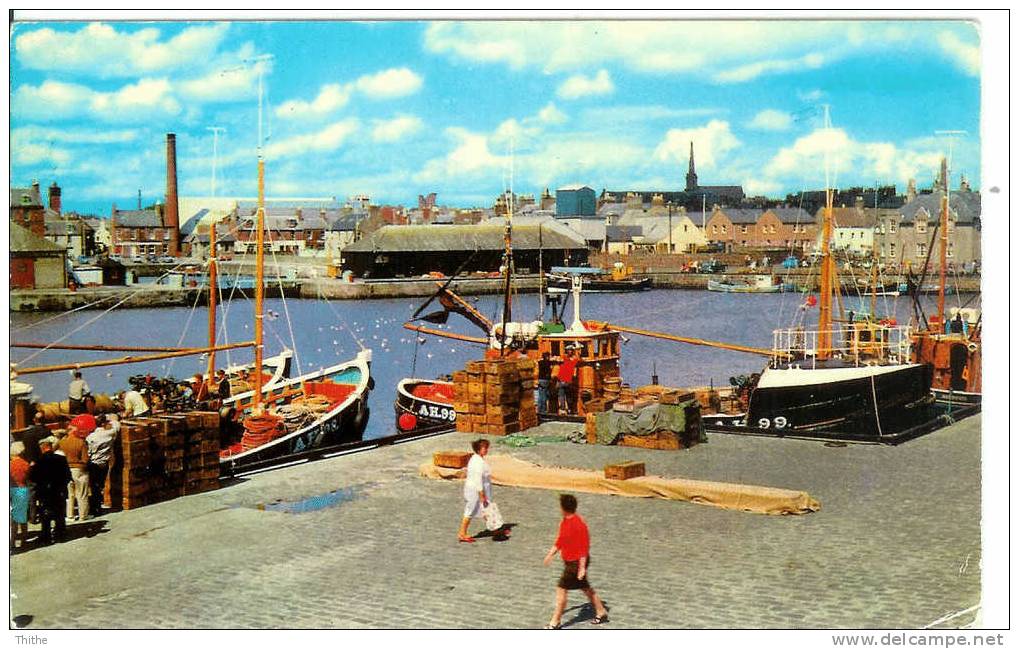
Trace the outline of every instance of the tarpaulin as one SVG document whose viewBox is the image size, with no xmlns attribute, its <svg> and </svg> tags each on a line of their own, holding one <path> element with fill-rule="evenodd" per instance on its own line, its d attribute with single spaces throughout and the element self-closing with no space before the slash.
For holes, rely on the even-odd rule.
<svg viewBox="0 0 1019 649">
<path fill-rule="evenodd" d="M 686 431 L 687 424 L 686 407 L 696 404 L 694 399 L 678 405 L 670 405 L 657 403 L 648 405 L 632 413 L 612 411 L 595 413 L 595 425 L 597 444 L 612 445 L 621 434 L 643 436 L 654 434 L 661 430 L 669 430 L 682 436 Z M 701 427 L 700 442 L 706 441 Z"/>
<path fill-rule="evenodd" d="M 650 497 L 706 504 L 726 509 L 776 515 L 803 514 L 820 510 L 820 503 L 806 492 L 770 487 L 653 476 L 644 476 L 625 480 L 605 479 L 603 471 L 556 467 L 545 467 L 507 455 L 490 455 L 485 458 L 491 469 L 492 482 L 497 485 L 635 497 Z M 463 479 L 466 474 L 464 469 L 443 468 L 427 463 L 420 466 L 421 475 L 428 478 L 452 480 Z"/>
</svg>

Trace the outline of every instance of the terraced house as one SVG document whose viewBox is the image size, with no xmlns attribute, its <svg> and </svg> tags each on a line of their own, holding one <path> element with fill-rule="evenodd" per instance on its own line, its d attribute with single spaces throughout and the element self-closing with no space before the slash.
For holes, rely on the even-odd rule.
<svg viewBox="0 0 1019 649">
<path fill-rule="evenodd" d="M 940 263 L 939 250 L 939 236 L 935 231 L 940 219 L 941 201 L 944 192 L 937 182 L 933 191 L 913 196 L 900 209 L 893 212 L 888 211 L 878 221 L 874 233 L 874 244 L 877 248 L 879 258 L 887 265 L 901 266 L 919 272 L 926 264 L 932 271 Z M 959 272 L 972 271 L 979 263 L 981 256 L 981 198 L 979 192 L 972 191 L 964 179 L 957 190 L 949 194 L 948 237 L 947 261 L 953 270 Z"/>
</svg>

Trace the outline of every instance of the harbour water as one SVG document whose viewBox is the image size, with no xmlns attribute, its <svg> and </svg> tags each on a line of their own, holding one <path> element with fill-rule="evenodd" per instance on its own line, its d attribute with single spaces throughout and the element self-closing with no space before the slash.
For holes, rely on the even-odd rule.
<svg viewBox="0 0 1019 649">
<path fill-rule="evenodd" d="M 371 414 L 365 438 L 380 437 L 394 433 L 393 403 L 397 381 L 410 375 L 432 378 L 453 372 L 482 353 L 481 345 L 427 336 L 418 337 L 401 326 L 423 302 L 419 299 L 336 301 L 293 299 L 266 301 L 266 356 L 274 354 L 285 346 L 296 350 L 293 375 L 348 360 L 363 346 L 372 349 L 375 387 L 370 399 Z M 684 290 L 657 290 L 639 293 L 583 295 L 583 317 L 679 335 L 770 348 L 774 329 L 816 320 L 816 307 L 802 310 L 803 294 L 729 294 Z M 168 346 L 204 346 L 207 342 L 207 313 L 204 306 L 110 311 L 81 311 L 65 315 L 49 313 L 11 313 L 11 338 L 20 342 L 50 342 Z M 621 368 L 624 380 L 634 385 L 650 384 L 653 371 L 664 385 L 728 385 L 730 376 L 761 371 L 766 360 L 759 356 L 625 335 Z M 129 376 L 146 373 L 183 379 L 205 370 L 205 357 L 189 357 L 162 361 L 87 369 L 83 373 L 94 393 L 111 393 L 124 389 Z M 239 297 L 219 312 L 220 343 L 251 339 L 252 302 Z M 11 348 L 11 362 L 32 366 L 93 360 L 124 354 Z M 25 376 L 40 401 L 65 400 L 69 372 Z M 878 311 L 906 323 L 912 314 L 911 297 L 879 297 Z M 532 320 L 538 317 L 538 296 L 525 294 L 514 301 L 514 320 Z M 498 295 L 469 298 L 482 313 L 495 320 L 502 306 Z M 219 353 L 218 364 L 250 362 L 251 351 L 242 349 Z M 446 328 L 479 336 L 480 332 L 454 313 Z M 979 297 L 964 296 L 948 298 L 946 306 L 979 306 Z M 847 297 L 846 309 L 867 310 L 868 301 Z M 931 314 L 934 296 L 924 296 L 925 310 Z M 573 305 L 569 305 L 564 319 L 570 323 Z"/>
</svg>

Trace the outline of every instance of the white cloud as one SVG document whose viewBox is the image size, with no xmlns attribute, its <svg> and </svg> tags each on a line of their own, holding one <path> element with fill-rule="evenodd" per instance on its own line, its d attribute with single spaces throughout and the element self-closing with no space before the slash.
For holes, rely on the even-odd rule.
<svg viewBox="0 0 1019 649">
<path fill-rule="evenodd" d="M 688 74 L 727 83 L 744 82 L 768 73 L 790 72 L 800 67 L 818 67 L 852 55 L 864 55 L 892 46 L 927 53 L 945 46 L 967 61 L 973 58 L 969 50 L 960 47 L 950 38 L 939 46 L 936 33 L 945 29 L 946 22 L 757 20 L 727 21 L 633 21 L 573 21 L 511 22 L 481 21 L 431 23 L 424 34 L 425 49 L 468 62 L 501 63 L 514 69 L 533 68 L 549 73 L 581 71 L 596 65 L 607 66 L 617 64 L 634 71 L 651 74 Z M 961 31 L 953 24 L 948 33 Z"/>
<path fill-rule="evenodd" d="M 551 101 L 550 103 L 540 110 L 537 115 L 538 120 L 547 124 L 560 124 L 567 121 L 567 115 L 558 109 Z"/>
<path fill-rule="evenodd" d="M 196 62 L 208 61 L 224 39 L 228 28 L 227 24 L 201 25 L 187 28 L 169 40 L 161 41 L 159 28 L 150 27 L 132 32 L 118 30 L 112 26 L 100 23 L 92 23 L 72 32 L 44 28 L 28 31 L 15 37 L 14 47 L 19 63 L 29 69 L 75 72 L 103 77 L 126 76 L 139 76 L 172 69 L 193 67 Z"/>
<path fill-rule="evenodd" d="M 354 84 L 357 89 L 369 99 L 390 99 L 405 96 L 416 93 L 423 85 L 423 79 L 408 68 L 392 68 L 373 74 L 360 77 Z"/>
<path fill-rule="evenodd" d="M 819 89 L 814 89 L 807 91 L 797 91 L 797 95 L 800 100 L 807 103 L 811 103 L 819 101 L 824 96 L 824 92 Z"/>
<path fill-rule="evenodd" d="M 939 33 L 937 39 L 939 45 L 945 53 L 949 54 L 966 73 L 972 76 L 979 76 L 981 60 L 979 45 L 966 43 L 955 34 L 947 30 Z"/>
<path fill-rule="evenodd" d="M 348 103 L 351 93 L 350 85 L 332 84 L 327 84 L 322 86 L 316 98 L 310 102 L 299 100 L 290 100 L 283 103 L 276 109 L 276 113 L 279 117 L 286 118 L 305 119 L 311 117 L 318 117 L 329 114 L 342 107 Z"/>
<path fill-rule="evenodd" d="M 785 112 L 773 109 L 766 109 L 757 113 L 747 126 L 753 129 L 776 131 L 788 130 L 791 127 L 792 121 L 791 115 Z"/>
<path fill-rule="evenodd" d="M 446 156 L 429 160 L 414 177 L 415 181 L 421 183 L 431 183 L 452 178 L 479 177 L 488 174 L 494 174 L 507 165 L 508 158 L 497 156 L 490 151 L 487 136 L 458 127 L 446 128 L 446 134 L 454 141 L 455 146 Z"/>
<path fill-rule="evenodd" d="M 181 95 L 188 100 L 206 103 L 234 102 L 256 96 L 257 90 L 257 81 L 259 73 L 268 74 L 271 70 L 271 63 L 262 61 L 250 66 L 235 66 L 219 70 L 214 70 L 203 76 L 183 81 L 178 84 Z"/>
<path fill-rule="evenodd" d="M 617 105 L 613 106 L 601 106 L 584 109 L 583 117 L 598 122 L 606 122 L 614 124 L 669 119 L 682 119 L 694 117 L 705 117 L 725 112 L 717 108 L 684 108 L 680 109 L 657 105 Z"/>
<path fill-rule="evenodd" d="M 11 129 L 12 149 L 15 142 L 22 143 L 30 142 L 38 144 L 46 143 L 83 144 L 103 144 L 124 143 L 136 140 L 138 136 L 138 131 L 133 129 L 121 130 L 111 130 L 107 129 L 99 130 L 53 128 L 34 125 L 30 125 Z"/>
<path fill-rule="evenodd" d="M 788 184 L 819 184 L 824 182 L 825 159 L 827 155 L 831 186 L 839 186 L 848 183 L 873 182 L 874 177 L 903 184 L 910 178 L 924 178 L 939 164 L 942 153 L 937 146 L 899 146 L 891 142 L 864 142 L 853 139 L 843 128 L 822 128 L 798 139 L 790 146 L 781 148 L 764 168 L 768 181 L 784 181 Z M 842 174 L 849 175 L 848 179 L 840 180 Z"/>
<path fill-rule="evenodd" d="M 592 96 L 610 94 L 615 90 L 607 70 L 601 68 L 594 77 L 587 77 L 582 74 L 571 76 L 562 83 L 557 90 L 557 95 L 564 99 L 575 99 L 586 96 Z"/>
<path fill-rule="evenodd" d="M 342 146 L 359 128 L 358 120 L 351 118 L 333 123 L 316 132 L 292 136 L 269 144 L 266 148 L 266 157 L 271 158 L 281 158 L 309 153 L 334 151 Z"/>
<path fill-rule="evenodd" d="M 274 111 L 281 118 L 305 119 L 325 117 L 346 106 L 355 92 L 359 93 L 369 99 L 376 100 L 392 99 L 409 95 L 419 91 L 423 84 L 422 78 L 407 68 L 391 68 L 374 74 L 364 75 L 350 83 L 332 83 L 321 86 L 319 93 L 311 102 L 300 99 L 287 100 Z"/>
<path fill-rule="evenodd" d="M 73 158 L 73 153 L 65 145 L 121 144 L 134 141 L 138 138 L 138 130 L 96 130 L 49 128 L 44 126 L 31 125 L 12 128 L 10 132 L 10 144 L 11 162 L 16 165 L 36 165 L 45 164 L 64 171 Z"/>
<path fill-rule="evenodd" d="M 56 120 L 79 116 L 94 116 L 110 122 L 143 121 L 180 113 L 182 107 L 172 95 L 169 81 L 165 79 L 142 79 L 112 92 L 98 92 L 85 86 L 48 80 L 37 86 L 22 84 L 15 92 L 12 101 L 12 111 L 20 117 L 42 121 Z"/>
<path fill-rule="evenodd" d="M 818 53 L 810 53 L 798 58 L 790 59 L 772 59 L 760 61 L 740 66 L 720 72 L 714 77 L 718 81 L 724 83 L 732 83 L 750 81 L 764 74 L 770 74 L 797 71 L 804 69 L 816 69 L 826 62 L 825 57 Z"/>
<path fill-rule="evenodd" d="M 748 196 L 772 196 L 781 190 L 782 186 L 776 181 L 757 178 L 748 178 L 743 181 L 742 185 L 745 192 Z"/>
<path fill-rule="evenodd" d="M 401 116 L 390 120 L 376 120 L 372 130 L 372 139 L 377 142 L 394 142 L 402 139 L 419 131 L 423 126 L 422 120 L 415 116 Z"/>
<path fill-rule="evenodd" d="M 681 163 L 685 163 L 689 157 L 690 142 L 694 145 L 696 165 L 702 168 L 715 168 L 728 153 L 742 143 L 733 135 L 728 122 L 716 119 L 710 121 L 704 126 L 686 129 L 669 129 L 664 139 L 655 150 L 654 155 L 657 160 Z"/>
</svg>

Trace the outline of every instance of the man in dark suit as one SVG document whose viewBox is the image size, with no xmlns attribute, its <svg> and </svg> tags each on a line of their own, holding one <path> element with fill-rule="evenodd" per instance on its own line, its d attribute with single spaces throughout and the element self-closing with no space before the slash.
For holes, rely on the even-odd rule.
<svg viewBox="0 0 1019 649">
<path fill-rule="evenodd" d="M 58 543 L 65 539 L 65 513 L 68 485 L 71 480 L 71 472 L 65 456 L 53 453 L 56 441 L 53 437 L 47 437 L 39 442 L 40 457 L 32 466 L 29 472 L 29 478 L 35 486 L 35 495 L 38 505 L 38 514 L 41 526 L 41 541 L 45 544 L 51 543 L 53 539 L 51 535 L 51 524 L 55 523 L 55 536 Z"/>
</svg>

